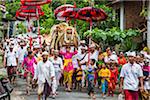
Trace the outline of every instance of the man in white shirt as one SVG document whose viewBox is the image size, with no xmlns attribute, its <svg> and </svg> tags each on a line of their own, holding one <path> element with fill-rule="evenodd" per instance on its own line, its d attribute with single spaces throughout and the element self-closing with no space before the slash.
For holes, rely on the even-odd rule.
<svg viewBox="0 0 150 100">
<path fill-rule="evenodd" d="M 85 40 L 81 40 L 80 43 L 80 45 L 78 47 L 78 52 L 81 53 L 81 48 L 87 46 L 85 45 L 86 41 Z"/>
<path fill-rule="evenodd" d="M 62 58 L 59 57 L 58 54 L 59 56 L 59 51 L 58 50 L 54 50 L 54 55 L 55 56 L 51 57 L 51 61 L 53 64 L 55 71 L 55 75 L 52 86 L 52 93 L 53 93 L 52 97 L 55 98 L 55 95 L 57 94 L 56 90 L 57 91 L 59 85 L 59 81 L 62 75 L 63 69 L 63 63 Z"/>
<path fill-rule="evenodd" d="M 95 44 L 91 44 L 89 48 L 90 48 L 90 53 L 88 53 L 86 59 L 87 57 L 88 63 L 91 59 L 95 59 L 95 61 L 98 61 L 98 58 L 99 52 L 96 48 Z M 90 59 L 89 60 L 89 58 L 90 58 Z"/>
<path fill-rule="evenodd" d="M 110 63 L 112 54 L 111 50 L 110 50 L 106 52 L 108 53 L 107 54 L 104 59 L 104 62 L 108 64 Z"/>
<path fill-rule="evenodd" d="M 4 60 L 4 67 L 8 68 L 7 69 L 8 74 L 10 82 L 12 82 L 14 85 L 15 80 L 15 76 L 14 75 L 16 74 L 16 70 L 18 62 L 18 56 L 17 52 L 16 52 L 13 50 L 14 46 L 12 45 L 10 45 L 10 47 L 8 51 L 5 51 Z"/>
<path fill-rule="evenodd" d="M 122 88 L 123 86 L 125 96 L 125 100 L 138 100 L 138 96 L 139 82 L 141 86 L 140 88 L 142 92 L 143 90 L 143 73 L 140 65 L 136 64 L 134 58 L 136 54 L 134 53 L 136 52 L 131 52 L 129 53 L 128 54 L 128 58 L 129 62 L 122 67 L 120 76 L 121 78 L 120 90 L 122 93 Z"/>
<path fill-rule="evenodd" d="M 19 44 L 18 51 L 17 49 L 18 57 L 18 67 L 17 65 L 18 69 L 17 67 L 18 75 L 22 76 L 24 73 L 24 71 L 22 67 L 22 64 L 25 57 L 25 55 L 27 51 L 27 49 L 24 42 L 22 41 L 20 41 Z"/>
<path fill-rule="evenodd" d="M 82 87 L 86 86 L 85 85 L 85 76 L 86 64 L 88 61 L 87 55 L 89 54 L 86 53 L 87 47 L 82 47 L 80 48 L 81 50 L 80 54 L 79 52 L 77 56 L 82 69 Z"/>
<path fill-rule="evenodd" d="M 55 74 L 55 70 L 53 65 L 52 62 L 51 63 L 48 59 L 48 54 L 47 52 L 43 52 L 42 55 L 42 59 L 43 57 L 42 61 L 38 62 L 37 67 L 35 71 L 34 79 L 33 77 L 34 83 L 38 78 L 37 84 L 38 82 L 38 100 L 41 100 L 41 96 L 42 94 L 43 98 L 42 100 L 47 100 L 45 99 L 49 96 L 50 92 L 50 87 L 54 78 Z"/>
<path fill-rule="evenodd" d="M 26 51 L 27 53 L 27 48 L 25 47 L 25 43 L 22 42 L 24 41 L 20 42 L 20 47 L 18 49 L 18 60 L 19 66 L 17 67 L 20 67 L 24 59 L 25 55 Z"/>
<path fill-rule="evenodd" d="M 35 57 L 37 62 L 38 62 L 42 59 L 41 54 L 41 49 L 40 44 L 36 44 L 33 46 L 34 56 Z"/>
</svg>

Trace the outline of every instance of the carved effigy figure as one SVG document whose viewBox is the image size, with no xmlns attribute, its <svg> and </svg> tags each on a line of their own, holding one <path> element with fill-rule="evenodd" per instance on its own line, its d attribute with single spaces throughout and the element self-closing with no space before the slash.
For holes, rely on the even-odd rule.
<svg viewBox="0 0 150 100">
<path fill-rule="evenodd" d="M 51 28 L 50 35 L 51 39 L 50 40 L 51 48 L 57 49 L 57 50 L 62 46 L 67 44 L 72 45 L 73 45 L 77 46 L 78 44 L 79 37 L 75 28 L 71 26 L 67 25 L 69 24 L 64 23 L 60 23 L 60 24 L 55 25 Z"/>
</svg>

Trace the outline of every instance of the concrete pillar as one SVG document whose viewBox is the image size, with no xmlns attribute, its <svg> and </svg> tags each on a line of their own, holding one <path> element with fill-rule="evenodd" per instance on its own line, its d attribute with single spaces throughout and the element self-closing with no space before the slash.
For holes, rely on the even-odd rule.
<svg viewBox="0 0 150 100">
<path fill-rule="evenodd" d="M 147 45 L 150 49 L 150 0 L 148 3 L 148 9 L 147 12 L 148 10 L 147 23 Z"/>
<path fill-rule="evenodd" d="M 124 28 L 124 2 L 122 0 L 120 8 L 120 28 L 123 32 Z"/>
</svg>

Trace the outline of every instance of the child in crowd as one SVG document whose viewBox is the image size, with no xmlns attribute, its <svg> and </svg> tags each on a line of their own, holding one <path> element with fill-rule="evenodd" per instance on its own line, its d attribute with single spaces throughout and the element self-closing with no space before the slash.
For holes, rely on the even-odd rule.
<svg viewBox="0 0 150 100">
<path fill-rule="evenodd" d="M 110 73 L 111 73 L 110 77 L 110 81 L 108 87 L 108 96 L 111 96 L 109 95 L 113 96 L 114 95 L 114 91 L 116 87 L 117 79 L 118 75 L 118 71 L 117 64 L 115 63 L 113 64 L 112 65 L 110 69 Z"/>
<path fill-rule="evenodd" d="M 90 63 L 92 68 L 94 71 L 94 81 L 95 87 L 97 84 L 97 80 L 98 76 L 97 71 L 97 67 L 95 61 L 96 63 L 95 59 L 91 59 L 91 63 Z"/>
<path fill-rule="evenodd" d="M 110 80 L 109 79 L 111 74 L 109 69 L 108 69 L 104 63 L 102 65 L 102 69 L 98 72 L 98 76 L 101 77 L 102 93 L 103 98 L 105 98 L 106 90 L 107 92 L 108 82 L 110 82 Z"/>
<path fill-rule="evenodd" d="M 98 60 L 96 64 L 97 66 L 97 74 L 98 76 L 98 72 L 101 70 L 102 66 L 103 62 L 104 64 L 104 57 L 103 52 L 99 54 Z M 99 77 L 97 79 L 99 88 L 101 88 L 101 77 L 97 76 Z"/>
<path fill-rule="evenodd" d="M 75 84 L 75 89 L 78 88 L 76 89 L 81 90 L 82 86 L 82 69 L 80 64 L 79 62 L 79 67 L 76 69 L 75 74 L 75 81 L 76 79 Z"/>
<path fill-rule="evenodd" d="M 86 78 L 88 82 L 88 95 L 93 99 L 95 99 L 94 90 L 94 69 L 93 71 L 92 67 L 88 66 L 87 70 L 86 71 Z"/>
<path fill-rule="evenodd" d="M 99 77 L 98 73 L 101 69 L 103 62 L 102 64 L 98 63 L 97 64 L 97 70 L 96 71 L 98 76 L 97 80 L 99 89 L 101 85 L 101 77 Z"/>
</svg>

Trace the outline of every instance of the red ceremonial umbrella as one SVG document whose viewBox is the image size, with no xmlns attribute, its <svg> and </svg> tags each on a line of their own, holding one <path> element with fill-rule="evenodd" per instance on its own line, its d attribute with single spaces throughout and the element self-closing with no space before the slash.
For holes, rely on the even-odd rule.
<svg viewBox="0 0 150 100">
<path fill-rule="evenodd" d="M 20 12 L 18 13 L 20 16 L 31 17 L 37 17 L 45 15 L 44 14 L 44 13 L 41 8 L 40 6 L 23 6 L 16 12 Z"/>
<path fill-rule="evenodd" d="M 19 11 L 17 11 L 16 14 L 16 19 L 20 21 L 25 21 L 27 18 L 25 16 L 21 16 Z"/>
<path fill-rule="evenodd" d="M 67 10 L 65 9 L 72 8 L 76 8 L 76 6 L 74 5 L 66 4 L 61 6 L 60 6 L 55 9 L 54 12 L 55 17 L 59 17 L 60 16 L 61 18 L 61 13 L 63 13 L 63 12 Z M 59 16 L 59 14 L 60 14 L 60 15 Z"/>
<path fill-rule="evenodd" d="M 107 14 L 101 9 L 99 9 L 91 7 L 85 7 L 81 9 L 80 9 L 77 14 L 76 17 L 76 18 L 80 20 L 84 20 L 90 22 L 90 27 L 91 25 L 90 29 L 92 29 L 92 22 L 101 21 L 105 20 L 107 18 Z"/>
<path fill-rule="evenodd" d="M 22 6 L 16 13 L 16 18 L 20 17 L 24 17 L 27 21 L 28 20 L 29 23 L 31 18 L 32 20 L 33 18 L 37 20 L 38 18 L 39 20 L 39 17 L 44 15 L 44 11 L 43 13 L 42 10 L 40 6 Z M 28 26 L 28 29 L 29 33 L 32 27 L 29 25 Z M 38 34 L 39 32 L 39 23 L 38 25 Z"/>
<path fill-rule="evenodd" d="M 22 5 L 31 6 L 39 6 L 50 3 L 53 1 L 51 0 L 21 0 Z"/>
<path fill-rule="evenodd" d="M 40 17 L 38 16 L 43 16 L 44 15 L 44 11 L 43 13 L 40 6 L 23 6 L 16 12 L 16 16 L 19 17 L 25 17 L 26 19 L 26 20 L 30 21 L 30 19 L 34 18 L 38 19 Z"/>
<path fill-rule="evenodd" d="M 40 6 L 22 6 L 20 10 L 20 15 L 22 15 L 23 16 L 24 15 L 24 16 L 28 16 L 29 17 L 29 20 L 28 21 L 30 20 L 31 17 L 36 17 L 37 19 L 39 19 L 39 17 L 44 15 L 44 12 L 42 10 Z M 38 22 L 38 34 L 40 34 L 40 25 L 39 25 L 39 20 L 36 21 Z M 40 40 L 40 41 L 42 41 Z M 30 28 L 29 28 L 30 29 Z M 40 38 L 39 39 L 40 39 Z"/>
<path fill-rule="evenodd" d="M 78 11 L 78 8 L 68 8 L 64 11 L 62 11 L 58 13 L 56 17 L 57 17 L 58 20 L 62 20 L 65 21 L 63 20 L 68 21 L 72 19 L 75 19 L 76 15 Z"/>
<path fill-rule="evenodd" d="M 107 14 L 101 9 L 99 9 L 91 7 L 85 7 L 81 9 L 77 12 L 76 17 L 76 19 L 83 20 L 90 22 L 90 30 L 92 30 L 92 22 L 101 21 L 105 20 L 107 18 Z M 90 63 L 90 52 L 88 55 L 88 63 Z M 91 37 L 89 40 L 89 46 L 91 43 Z M 89 53 L 90 51 L 90 49 L 88 48 Z"/>
<path fill-rule="evenodd" d="M 21 12 L 20 11 L 16 11 L 16 16 L 15 16 L 17 20 L 23 21 L 28 20 L 28 22 L 30 18 L 31 19 L 37 20 L 39 18 L 36 16 L 28 16 L 30 15 L 26 16 Z"/>
<path fill-rule="evenodd" d="M 31 6 L 39 6 L 50 3 L 53 1 L 51 0 L 21 0 L 22 5 Z M 39 19 L 38 22 L 38 32 L 40 35 L 40 30 Z M 39 11 L 38 14 L 36 13 L 38 15 L 40 15 Z M 40 39 L 39 37 L 40 41 L 42 40 Z M 42 15 L 42 14 L 41 13 L 41 15 Z"/>
</svg>

